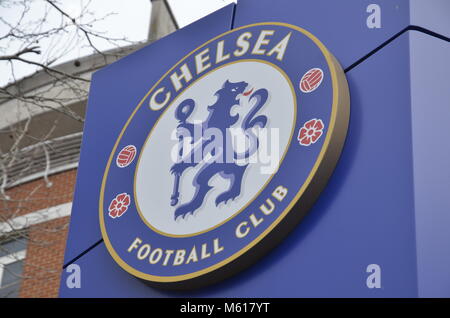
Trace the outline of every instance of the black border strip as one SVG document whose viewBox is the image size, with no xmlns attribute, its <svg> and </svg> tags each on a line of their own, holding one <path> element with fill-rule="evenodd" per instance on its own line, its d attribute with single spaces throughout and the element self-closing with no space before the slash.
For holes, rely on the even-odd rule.
<svg viewBox="0 0 450 318">
<path fill-rule="evenodd" d="M 233 3 L 233 8 L 232 17 L 231 21 L 230 30 L 233 30 L 235 27 L 235 20 L 237 8 L 237 4 L 235 3 Z"/>
<path fill-rule="evenodd" d="M 450 38 L 446 37 L 442 35 L 432 31 L 425 28 L 413 25 L 411 25 L 399 32 L 389 39 L 381 44 L 381 45 L 370 52 L 345 69 L 344 72 L 346 73 L 352 70 L 352 69 L 360 64 L 373 55 L 383 48 L 396 39 L 404 33 L 408 31 L 416 31 L 435 37 L 445 41 L 450 42 Z"/>
<path fill-rule="evenodd" d="M 101 243 L 103 243 L 103 238 L 101 239 L 90 247 L 74 258 L 66 263 L 62 268 L 63 270 L 67 268 L 70 265 L 74 263 L 83 256 L 99 245 Z"/>
<path fill-rule="evenodd" d="M 28 304 L 34 306 L 52 306 L 51 310 L 55 311 L 55 305 L 61 305 L 62 313 L 69 311 L 73 313 L 80 313 L 85 315 L 84 307 L 96 309 L 103 305 L 102 309 L 106 308 L 116 310 L 122 310 L 126 315 L 130 315 L 129 306 L 137 306 L 152 314 L 160 309 L 164 316 L 186 314 L 190 317 L 195 315 L 199 317 L 220 317 L 226 314 L 239 314 L 247 316 L 253 314 L 272 317 L 275 315 L 292 316 L 292 313 L 301 313 L 306 312 L 304 308 L 313 309 L 315 313 L 328 313 L 331 307 L 324 309 L 323 304 L 339 308 L 350 307 L 353 312 L 367 312 L 368 305 L 371 313 L 386 315 L 385 305 L 391 308 L 402 306 L 402 310 L 409 309 L 415 309 L 413 305 L 422 305 L 427 306 L 428 314 L 431 304 L 435 310 L 441 305 L 445 311 L 450 303 L 449 299 L 430 298 L 426 299 L 408 298 L 198 298 L 173 298 L 163 297 L 161 298 L 38 298 L 33 299 L 15 298 L 7 298 L 1 299 L 0 304 L 4 306 L 22 306 Z"/>
<path fill-rule="evenodd" d="M 168 0 L 164 0 L 165 7 L 166 7 L 169 14 L 171 18 L 174 23 L 177 30 L 180 29 L 179 26 L 178 22 L 175 16 L 170 4 L 169 4 Z"/>
</svg>

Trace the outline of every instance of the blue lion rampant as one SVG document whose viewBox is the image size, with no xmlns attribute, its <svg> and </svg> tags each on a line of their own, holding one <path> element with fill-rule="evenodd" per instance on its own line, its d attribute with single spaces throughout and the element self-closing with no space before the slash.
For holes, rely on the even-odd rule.
<svg viewBox="0 0 450 318">
<path fill-rule="evenodd" d="M 245 82 L 233 83 L 227 80 L 220 89 L 216 92 L 217 100 L 214 104 L 208 107 L 209 114 L 205 122 L 193 124 L 186 121 L 195 109 L 195 100 L 187 99 L 180 103 L 175 112 L 175 116 L 179 123 L 178 127 L 189 131 L 190 135 L 195 137 L 194 130 L 199 128 L 205 131 L 209 128 L 219 129 L 223 136 L 229 137 L 229 130 L 239 120 L 239 114 L 231 115 L 231 109 L 240 103 L 238 96 L 242 94 L 249 95 L 254 91 L 244 93 L 249 84 Z M 206 195 L 212 188 L 208 183 L 217 173 L 222 177 L 230 180 L 231 184 L 228 190 L 218 195 L 215 201 L 216 206 L 223 202 L 226 204 L 229 200 L 233 200 L 241 194 L 241 183 L 248 164 L 240 166 L 233 162 L 227 162 L 225 157 L 225 145 L 217 153 L 211 152 L 211 156 L 224 156 L 221 160 L 214 160 L 214 162 L 202 162 L 202 167 L 195 176 L 192 183 L 195 188 L 195 193 L 191 201 L 176 208 L 174 218 L 184 217 L 195 212 L 203 203 Z M 250 144 L 244 154 L 238 154 L 233 150 L 233 161 L 250 158 L 259 148 L 259 140 L 250 129 L 257 126 L 264 128 L 267 123 L 267 117 L 263 115 L 255 116 L 265 104 L 268 98 L 268 89 L 258 89 L 251 95 L 250 100 L 256 102 L 243 121 L 241 127 L 249 136 Z M 196 166 L 200 163 L 193 159 L 196 151 L 201 151 L 214 141 L 214 137 L 197 136 L 197 140 L 192 140 L 192 150 L 188 153 L 189 159 L 174 164 L 170 169 L 175 178 L 173 193 L 171 199 L 171 206 L 177 206 L 179 197 L 179 184 L 181 176 L 186 169 Z M 183 152 L 180 148 L 180 157 Z M 227 141 L 231 138 L 223 138 Z"/>
</svg>

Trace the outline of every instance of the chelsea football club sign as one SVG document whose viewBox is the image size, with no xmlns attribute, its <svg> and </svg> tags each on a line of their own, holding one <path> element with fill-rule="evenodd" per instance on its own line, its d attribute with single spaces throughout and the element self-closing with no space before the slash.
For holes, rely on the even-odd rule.
<svg viewBox="0 0 450 318">
<path fill-rule="evenodd" d="M 148 92 L 130 115 L 111 152 L 103 178 L 99 206 L 102 235 L 109 252 L 119 265 L 128 272 L 157 286 L 168 288 L 190 288 L 209 284 L 222 279 L 248 266 L 277 244 L 302 219 L 322 190 L 336 165 L 346 136 L 349 117 L 349 93 L 344 73 L 336 60 L 321 42 L 306 30 L 283 23 L 259 23 L 231 30 L 208 41 L 175 64 Z"/>
</svg>

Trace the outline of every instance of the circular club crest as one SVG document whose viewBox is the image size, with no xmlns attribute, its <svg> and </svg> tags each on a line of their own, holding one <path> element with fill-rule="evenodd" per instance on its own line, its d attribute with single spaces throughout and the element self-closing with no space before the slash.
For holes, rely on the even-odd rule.
<svg viewBox="0 0 450 318">
<path fill-rule="evenodd" d="M 99 204 L 102 235 L 111 255 L 122 268 L 137 277 L 164 288 L 193 288 L 216 282 L 248 266 L 281 241 L 298 223 L 308 211 L 326 184 L 339 158 L 346 136 L 349 117 L 349 93 L 344 73 L 336 60 L 320 41 L 307 31 L 296 26 L 280 23 L 260 23 L 231 30 L 207 42 L 181 59 L 151 88 L 131 114 L 112 150 L 103 179 Z"/>
</svg>

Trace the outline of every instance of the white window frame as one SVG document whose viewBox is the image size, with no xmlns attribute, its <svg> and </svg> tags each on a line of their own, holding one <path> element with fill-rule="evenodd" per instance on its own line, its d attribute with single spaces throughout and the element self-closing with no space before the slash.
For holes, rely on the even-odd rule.
<svg viewBox="0 0 450 318">
<path fill-rule="evenodd" d="M 4 270 L 4 266 L 7 265 L 14 263 L 18 261 L 23 261 L 26 257 L 26 249 L 1 257 L 0 258 L 0 290 L 3 286 L 2 285 L 3 274 Z"/>
<path fill-rule="evenodd" d="M 39 224 L 67 216 L 71 215 L 72 202 L 68 202 L 63 204 L 29 213 L 25 215 L 14 218 L 6 222 L 0 222 L 0 235 L 19 230 L 27 228 L 33 225 Z"/>
<path fill-rule="evenodd" d="M 49 208 L 40 210 L 17 217 L 6 222 L 0 222 L 0 236 L 13 231 L 27 228 L 33 225 L 39 224 L 71 215 L 72 201 L 67 203 L 62 204 Z M 2 282 L 4 270 L 4 266 L 19 261 L 23 261 L 26 257 L 26 247 L 22 250 L 0 257 L 0 290 L 2 287 Z"/>
</svg>

